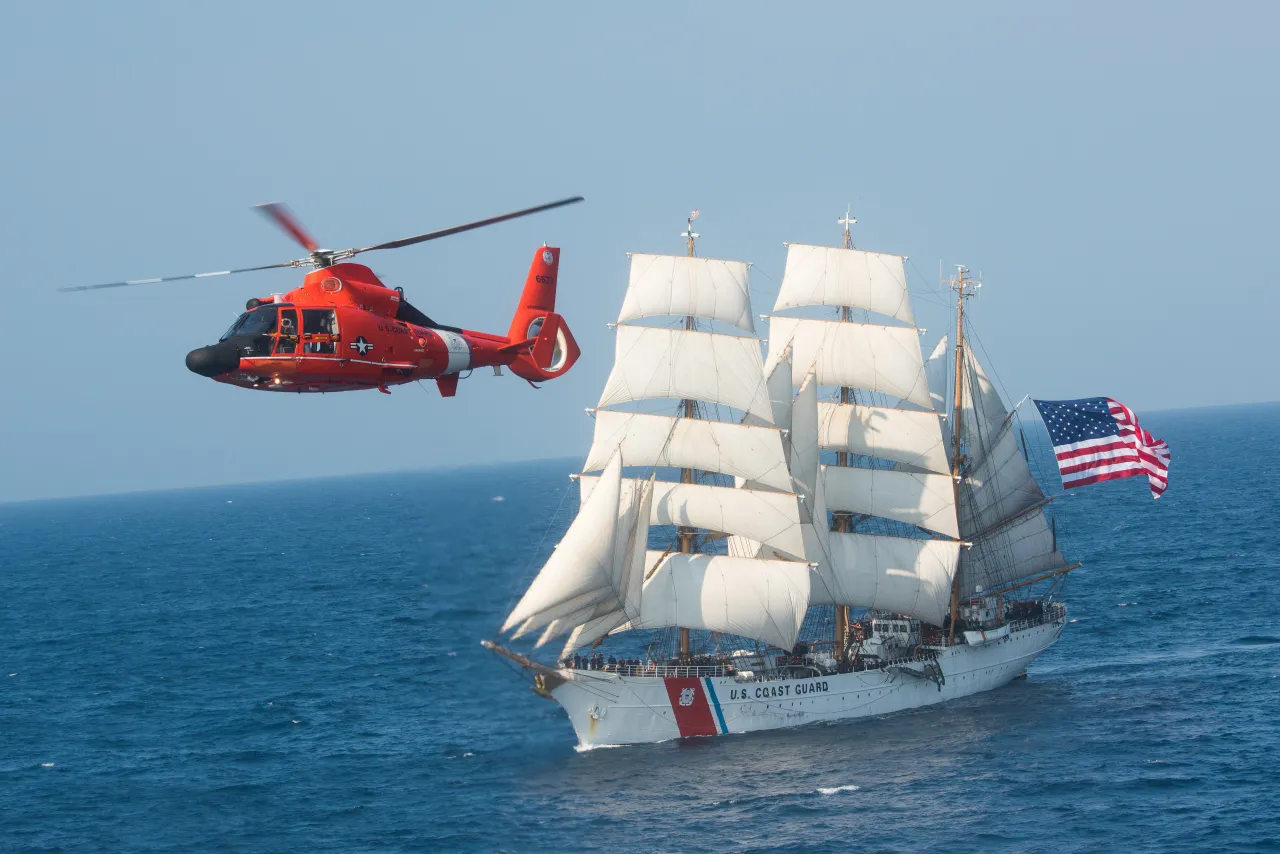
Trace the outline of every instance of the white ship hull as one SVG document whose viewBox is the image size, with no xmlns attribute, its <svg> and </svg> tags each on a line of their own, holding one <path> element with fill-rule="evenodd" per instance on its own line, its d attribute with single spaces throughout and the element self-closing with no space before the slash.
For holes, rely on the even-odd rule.
<svg viewBox="0 0 1280 854">
<path fill-rule="evenodd" d="M 740 681 L 731 676 L 633 676 L 601 671 L 559 670 L 564 682 L 551 690 L 552 697 L 565 708 L 582 747 L 658 742 L 679 738 L 750 732 L 879 715 L 920 707 L 998 688 L 1013 680 L 1062 634 L 1066 617 L 1026 627 L 980 645 L 959 644 L 938 650 L 937 661 L 945 678 L 939 681 L 907 672 L 921 664 L 803 678 Z"/>
</svg>

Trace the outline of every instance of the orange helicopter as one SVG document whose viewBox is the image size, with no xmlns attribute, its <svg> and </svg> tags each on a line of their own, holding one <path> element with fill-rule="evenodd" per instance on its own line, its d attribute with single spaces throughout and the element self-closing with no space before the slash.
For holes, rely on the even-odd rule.
<svg viewBox="0 0 1280 854">
<path fill-rule="evenodd" d="M 285 263 L 206 273 L 63 288 L 69 292 L 194 279 L 288 267 L 314 267 L 297 289 L 247 301 L 246 309 L 216 344 L 195 349 L 186 356 L 186 367 L 196 374 L 248 389 L 317 393 L 377 388 L 389 394 L 389 386 L 434 378 L 443 397 L 455 396 L 461 373 L 484 367 L 507 368 L 530 383 L 553 379 L 569 371 L 581 353 L 562 316 L 554 311 L 560 249 L 544 245 L 535 252 L 519 303 L 505 336 L 442 325 L 409 304 L 400 288 L 388 289 L 367 266 L 345 260 L 363 252 L 404 247 L 583 201 L 579 196 L 478 221 L 362 248 L 331 250 L 321 249 L 284 205 L 275 203 L 256 206 L 309 252 L 308 257 Z"/>
</svg>

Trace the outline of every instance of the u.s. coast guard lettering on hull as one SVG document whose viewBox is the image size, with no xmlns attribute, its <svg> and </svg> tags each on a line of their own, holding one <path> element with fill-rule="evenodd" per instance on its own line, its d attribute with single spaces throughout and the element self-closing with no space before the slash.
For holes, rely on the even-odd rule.
<svg viewBox="0 0 1280 854">
<path fill-rule="evenodd" d="M 773 685 L 762 685 L 751 687 L 731 688 L 729 692 L 729 700 L 756 699 L 773 699 L 799 697 L 806 696 L 817 693 L 826 693 L 830 690 L 828 682 L 824 680 L 813 680 Z"/>
</svg>

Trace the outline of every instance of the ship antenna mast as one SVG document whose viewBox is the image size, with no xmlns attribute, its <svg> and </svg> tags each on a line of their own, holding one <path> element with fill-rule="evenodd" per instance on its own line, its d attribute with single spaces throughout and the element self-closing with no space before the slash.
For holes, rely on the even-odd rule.
<svg viewBox="0 0 1280 854">
<path fill-rule="evenodd" d="M 686 239 L 688 257 L 695 257 L 696 253 L 695 241 L 700 235 L 693 230 L 692 222 L 699 216 L 700 210 L 694 209 L 688 218 L 686 231 L 680 235 Z M 677 531 L 681 553 L 691 553 L 693 549 L 693 541 L 696 533 L 694 528 L 682 526 Z M 682 661 L 689 661 L 691 657 L 691 647 L 690 630 L 682 625 L 679 629 L 679 654 Z M 695 402 L 691 399 L 683 399 L 681 403 L 681 417 L 692 418 L 695 412 Z M 693 469 L 684 467 L 681 471 L 681 481 L 687 484 L 693 482 Z M 686 315 L 684 329 L 688 331 L 694 329 L 694 316 Z"/>
<path fill-rule="evenodd" d="M 956 294 L 956 332 L 954 353 L 955 365 L 953 403 L 952 473 L 955 492 L 955 504 L 959 508 L 961 472 L 964 460 L 962 452 L 962 424 L 963 390 L 962 371 L 965 355 L 965 342 L 963 334 L 964 300 L 973 296 L 982 283 L 971 278 L 969 269 L 961 265 L 956 265 L 956 274 L 944 281 Z M 959 594 L 960 574 L 957 568 L 952 585 L 950 615 L 949 641 L 954 640 L 959 608 Z"/>
<path fill-rule="evenodd" d="M 857 223 L 857 219 L 851 216 L 851 206 L 847 206 L 846 213 L 838 222 L 843 228 L 844 248 L 850 249 L 854 248 L 851 235 L 850 226 Z"/>
</svg>

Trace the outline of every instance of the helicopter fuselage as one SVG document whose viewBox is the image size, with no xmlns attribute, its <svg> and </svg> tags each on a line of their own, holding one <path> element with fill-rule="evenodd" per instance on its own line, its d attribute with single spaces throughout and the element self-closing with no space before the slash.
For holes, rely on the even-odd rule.
<svg viewBox="0 0 1280 854">
<path fill-rule="evenodd" d="M 438 324 L 406 302 L 401 292 L 385 287 L 366 265 L 342 263 L 309 272 L 299 289 L 249 301 L 244 312 L 217 344 L 191 351 L 186 360 L 189 370 L 220 382 L 256 390 L 302 393 L 319 393 L 379 388 L 386 392 L 390 386 L 425 379 L 436 379 L 443 397 L 454 395 L 459 377 L 476 368 L 506 368 L 531 382 L 556 378 L 571 368 L 580 351 L 554 306 L 559 250 L 543 246 L 535 255 L 522 298 L 506 336 Z"/>
</svg>

